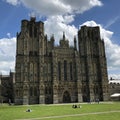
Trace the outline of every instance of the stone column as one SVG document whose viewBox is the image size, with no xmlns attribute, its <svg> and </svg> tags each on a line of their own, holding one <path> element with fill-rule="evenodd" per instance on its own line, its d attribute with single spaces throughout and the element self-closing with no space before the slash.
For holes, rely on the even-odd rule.
<svg viewBox="0 0 120 120">
<path fill-rule="evenodd" d="M 40 92 L 39 97 L 39 103 L 41 104 L 45 104 L 45 92 L 44 79 L 44 69 L 43 71 L 44 67 L 44 58 L 41 57 L 40 64 L 40 70 L 39 77 L 40 81 L 39 86 L 39 94 Z"/>
<path fill-rule="evenodd" d="M 44 94 L 45 88 L 43 84 L 39 86 L 40 90 L 39 101 L 40 104 L 45 104 L 45 92 Z"/>
<path fill-rule="evenodd" d="M 58 98 L 58 91 L 57 87 L 58 89 L 58 84 L 57 71 L 57 67 L 58 65 L 57 60 L 57 56 L 55 52 L 53 50 L 53 62 L 52 60 L 53 64 L 53 67 L 52 65 L 53 69 L 53 103 L 56 103 L 54 104 L 59 103 Z"/>
<path fill-rule="evenodd" d="M 83 101 L 81 87 L 82 89 L 82 85 L 78 83 L 78 102 L 82 102 Z"/>
<path fill-rule="evenodd" d="M 53 97 L 53 103 L 55 104 L 59 103 L 58 96 L 58 87 L 59 86 L 55 85 L 53 87 L 53 94 L 54 92 Z"/>
<path fill-rule="evenodd" d="M 94 100 L 94 96 L 93 85 L 92 83 L 89 84 L 90 94 L 90 101 L 93 101 Z"/>
<path fill-rule="evenodd" d="M 27 84 L 24 84 L 23 87 L 23 105 L 28 105 L 29 103 L 29 88 Z"/>
</svg>

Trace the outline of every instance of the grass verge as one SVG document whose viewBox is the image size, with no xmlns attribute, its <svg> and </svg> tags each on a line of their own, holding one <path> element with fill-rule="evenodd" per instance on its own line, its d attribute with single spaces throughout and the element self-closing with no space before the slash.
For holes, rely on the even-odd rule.
<svg viewBox="0 0 120 120">
<path fill-rule="evenodd" d="M 68 104 L 54 105 L 32 105 L 20 106 L 16 106 L 0 105 L 0 120 L 15 120 L 19 119 L 24 120 L 39 120 L 43 119 L 54 120 L 52 119 L 59 120 L 95 120 L 118 120 L 120 117 L 120 102 L 112 102 L 114 103 L 108 102 L 109 103 L 105 102 L 107 103 L 93 104 L 80 104 L 83 107 L 79 108 L 75 108 L 77 109 L 72 108 L 72 104 Z M 27 109 L 29 109 L 32 111 L 30 112 L 26 112 Z M 78 105 L 80 103 L 76 104 Z"/>
</svg>

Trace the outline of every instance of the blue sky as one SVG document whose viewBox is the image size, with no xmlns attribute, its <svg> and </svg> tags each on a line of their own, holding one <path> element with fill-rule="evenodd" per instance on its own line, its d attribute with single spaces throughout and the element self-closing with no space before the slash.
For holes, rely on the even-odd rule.
<svg viewBox="0 0 120 120">
<path fill-rule="evenodd" d="M 59 40 L 62 36 L 63 30 L 72 45 L 73 37 L 75 35 L 77 35 L 77 32 L 81 25 L 96 26 L 100 26 L 101 30 L 101 37 L 104 38 L 106 49 L 107 60 L 108 68 L 108 73 L 109 77 L 120 78 L 120 40 L 120 9 L 119 4 L 120 6 L 120 0 L 48 0 L 1 0 L 0 3 L 0 72 L 3 74 L 8 74 L 10 70 L 14 71 L 15 64 L 16 34 L 18 32 L 20 32 L 21 20 L 23 19 L 27 19 L 29 20 L 31 16 L 35 15 L 38 22 L 40 20 L 44 22 L 45 26 L 45 33 L 47 33 L 49 37 L 53 34 L 54 34 L 56 39 L 56 43 L 57 45 Z"/>
</svg>

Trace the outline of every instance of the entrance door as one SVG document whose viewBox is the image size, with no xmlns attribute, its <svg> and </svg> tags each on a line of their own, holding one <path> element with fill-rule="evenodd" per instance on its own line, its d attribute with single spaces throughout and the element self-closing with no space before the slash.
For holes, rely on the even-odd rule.
<svg viewBox="0 0 120 120">
<path fill-rule="evenodd" d="M 63 95 L 63 103 L 71 103 L 71 99 L 70 95 L 68 91 L 65 91 Z"/>
</svg>

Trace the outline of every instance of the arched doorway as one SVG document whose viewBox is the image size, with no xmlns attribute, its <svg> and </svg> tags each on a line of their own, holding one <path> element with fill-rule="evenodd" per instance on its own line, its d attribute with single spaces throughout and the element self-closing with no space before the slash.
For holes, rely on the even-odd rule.
<svg viewBox="0 0 120 120">
<path fill-rule="evenodd" d="M 71 103 L 71 99 L 70 95 L 68 91 L 65 91 L 63 95 L 63 103 Z"/>
</svg>

